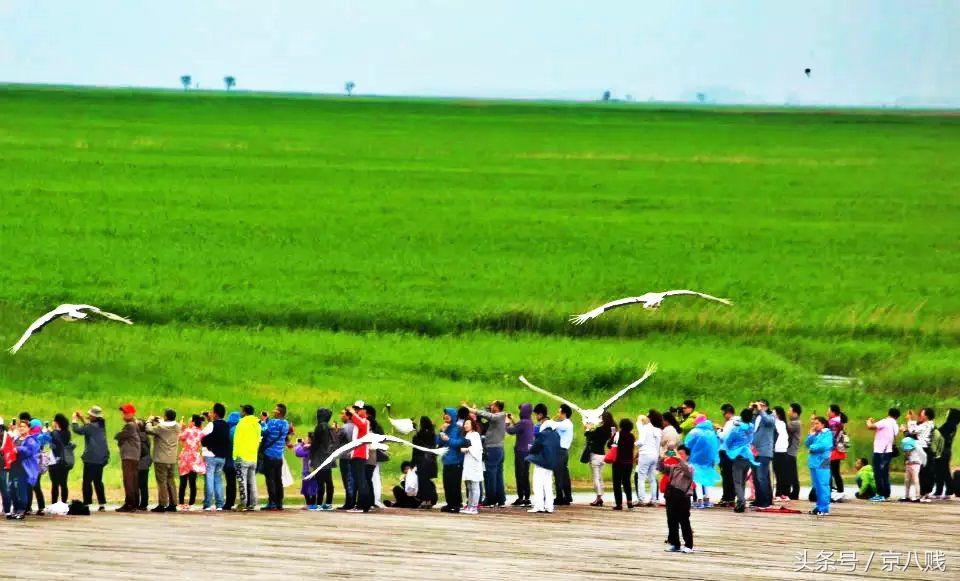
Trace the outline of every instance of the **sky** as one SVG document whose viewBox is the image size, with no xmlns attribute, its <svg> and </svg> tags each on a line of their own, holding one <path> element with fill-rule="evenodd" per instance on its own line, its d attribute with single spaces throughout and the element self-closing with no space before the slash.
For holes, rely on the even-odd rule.
<svg viewBox="0 0 960 581">
<path fill-rule="evenodd" d="M 569 99 L 596 99 L 607 89 L 617 98 L 664 101 L 691 101 L 703 92 L 708 102 L 806 105 L 960 107 L 960 2 L 953 0 L 733 0 L 729 1 L 563 0 L 339 0 L 162 0 L 0 0 L 0 82 L 163 87 L 179 87 L 181 75 L 190 74 L 201 89 L 222 89 L 224 75 L 236 76 L 237 89 L 332 93 L 342 92 L 346 81 L 355 81 L 357 94 Z"/>
</svg>

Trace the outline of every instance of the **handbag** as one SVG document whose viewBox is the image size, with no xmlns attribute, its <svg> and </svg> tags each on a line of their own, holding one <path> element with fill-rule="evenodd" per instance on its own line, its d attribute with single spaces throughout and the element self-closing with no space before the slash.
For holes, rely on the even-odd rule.
<svg viewBox="0 0 960 581">
<path fill-rule="evenodd" d="M 584 464 L 590 463 L 591 457 L 589 446 L 585 446 L 585 447 L 580 456 L 580 462 Z"/>
<path fill-rule="evenodd" d="M 609 464 L 613 464 L 616 460 L 617 456 L 618 448 L 617 444 L 613 444 L 610 448 L 606 453 L 604 457 L 604 463 Z"/>
</svg>

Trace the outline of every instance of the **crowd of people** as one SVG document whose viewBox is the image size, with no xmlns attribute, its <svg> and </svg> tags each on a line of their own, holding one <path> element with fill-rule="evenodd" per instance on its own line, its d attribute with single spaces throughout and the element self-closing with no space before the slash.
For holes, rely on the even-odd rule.
<svg viewBox="0 0 960 581">
<path fill-rule="evenodd" d="M 121 427 L 114 437 L 121 464 L 124 499 L 118 512 L 171 512 L 191 510 L 197 502 L 198 479 L 203 476 L 203 511 L 283 511 L 285 489 L 294 482 L 284 454 L 291 448 L 302 464 L 301 491 L 307 510 L 362 512 L 389 507 L 432 508 L 440 502 L 435 480 L 440 477 L 443 493 L 442 513 L 477 514 L 481 509 L 508 505 L 504 474 L 504 447 L 512 437 L 516 498 L 511 504 L 533 513 L 549 513 L 574 501 L 569 466 L 575 428 L 570 407 L 563 403 L 552 416 L 546 403 L 521 403 L 515 417 L 500 400 L 481 408 L 464 404 L 444 409 L 439 428 L 425 415 L 419 421 L 411 442 L 424 448 L 448 448 L 441 456 L 415 449 L 410 460 L 400 463 L 400 480 L 392 489 L 392 498 L 384 499 L 381 466 L 390 459 L 387 451 L 364 443 L 345 450 L 314 477 L 306 477 L 345 445 L 371 433 L 384 434 L 374 407 L 359 401 L 341 410 L 338 422 L 329 408 L 317 409 L 315 426 L 298 438 L 283 403 L 257 415 L 250 404 L 228 414 L 224 405 L 216 402 L 208 412 L 178 419 L 174 409 L 139 420 L 133 403 L 120 405 Z M 807 448 L 814 515 L 828 515 L 831 503 L 847 499 L 841 465 L 852 451 L 847 429 L 849 419 L 840 406 L 832 403 L 826 416 L 810 416 L 805 437 L 800 403 L 772 407 L 763 399 L 739 409 L 724 403 L 715 422 L 689 401 L 663 412 L 651 409 L 634 421 L 605 412 L 599 425 L 585 427 L 585 446 L 578 460 L 590 467 L 595 498 L 589 505 L 604 506 L 606 464 L 613 488 L 613 510 L 628 510 L 642 506 L 665 505 L 669 528 L 668 551 L 692 551 L 691 508 L 732 507 L 735 512 L 772 509 L 775 503 L 800 499 L 798 458 L 801 448 Z M 77 411 L 70 422 L 62 413 L 46 423 L 22 411 L 3 433 L 0 493 L 7 518 L 21 520 L 29 513 L 44 515 L 43 473 L 49 478 L 51 502 L 62 507 L 69 500 L 68 475 L 75 466 L 75 436 L 83 436 L 81 506 L 106 508 L 103 473 L 111 454 L 103 409 L 94 405 L 85 414 Z M 874 433 L 872 455 L 856 458 L 856 498 L 879 502 L 891 500 L 890 469 L 892 459 L 903 453 L 905 493 L 901 501 L 926 503 L 958 493 L 951 468 L 951 450 L 960 416 L 960 410 L 951 408 L 938 426 L 933 408 L 909 411 L 901 424 L 900 410 L 892 407 L 883 419 L 868 418 L 864 426 Z M 338 470 L 345 503 L 334 508 L 334 467 Z M 264 475 L 267 503 L 259 506 L 257 474 Z M 708 490 L 719 483 L 723 494 L 714 504 Z M 151 468 L 157 504 L 149 508 Z"/>
</svg>

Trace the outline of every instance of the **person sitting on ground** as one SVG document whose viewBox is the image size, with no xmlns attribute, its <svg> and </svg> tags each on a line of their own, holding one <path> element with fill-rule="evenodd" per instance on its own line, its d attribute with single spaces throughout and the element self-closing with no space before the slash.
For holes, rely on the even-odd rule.
<svg viewBox="0 0 960 581">
<path fill-rule="evenodd" d="M 176 421 L 176 414 L 175 410 L 168 408 L 164 412 L 164 420 L 156 416 L 152 417 L 145 427 L 147 434 L 153 437 L 153 462 L 158 498 L 158 504 L 151 512 L 176 512 L 176 490 L 177 456 L 180 431 L 180 426 Z"/>
<path fill-rule="evenodd" d="M 671 462 L 666 471 L 667 479 L 664 495 L 666 502 L 666 514 L 668 527 L 667 552 L 677 552 L 690 553 L 694 551 L 693 532 L 690 521 L 691 499 L 695 485 L 693 481 L 694 470 L 688 463 L 689 451 L 685 445 L 679 445 L 676 449 L 675 462 Z M 682 532 L 683 545 L 680 544 Z"/>
<path fill-rule="evenodd" d="M 857 460 L 855 465 L 856 471 L 856 481 L 858 489 L 854 496 L 859 499 L 871 499 L 875 497 L 877 491 L 874 470 L 866 458 L 862 457 Z"/>
<path fill-rule="evenodd" d="M 394 486 L 392 490 L 395 500 L 393 501 L 386 500 L 385 505 L 389 507 L 404 508 L 412 509 L 419 508 L 423 502 L 419 496 L 419 483 L 418 470 L 414 463 L 410 461 L 405 461 L 401 463 L 401 469 L 403 476 L 398 485 Z"/>
</svg>

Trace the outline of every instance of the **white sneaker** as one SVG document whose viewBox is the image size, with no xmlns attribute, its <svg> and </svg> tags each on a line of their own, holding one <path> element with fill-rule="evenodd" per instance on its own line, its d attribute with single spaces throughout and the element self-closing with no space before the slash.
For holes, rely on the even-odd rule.
<svg viewBox="0 0 960 581">
<path fill-rule="evenodd" d="M 695 552 L 693 548 L 689 548 L 685 546 L 682 546 L 680 550 L 680 552 L 685 553 L 693 553 Z"/>
<path fill-rule="evenodd" d="M 211 512 L 217 510 L 213 507 L 212 506 L 208 507 L 204 507 L 203 510 L 203 511 L 207 512 Z"/>
<path fill-rule="evenodd" d="M 532 508 L 526 511 L 528 513 L 537 513 L 541 512 L 542 509 L 534 508 Z"/>
</svg>

